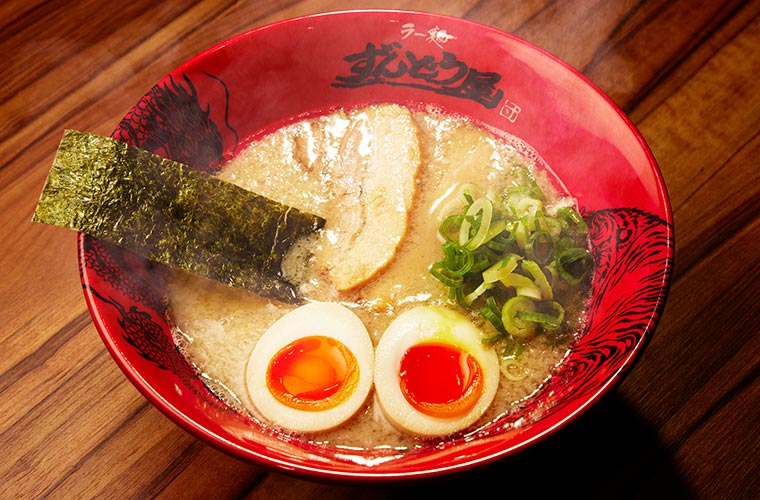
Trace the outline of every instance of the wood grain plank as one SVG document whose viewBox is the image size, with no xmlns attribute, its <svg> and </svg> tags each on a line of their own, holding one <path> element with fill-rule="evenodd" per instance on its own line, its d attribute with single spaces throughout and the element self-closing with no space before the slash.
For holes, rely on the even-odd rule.
<svg viewBox="0 0 760 500">
<path fill-rule="evenodd" d="M 67 499 L 79 496 L 89 498 L 109 498 L 115 496 L 123 498 L 151 498 L 153 490 L 169 479 L 172 469 L 185 459 L 185 454 L 194 455 L 198 442 L 142 399 L 139 406 L 110 434 L 65 473 L 57 476 L 59 480 L 50 486 L 45 493 L 46 497 Z"/>
<path fill-rule="evenodd" d="M 723 406 L 718 409 L 675 453 L 675 457 L 684 471 L 687 478 L 701 494 L 705 498 L 723 498 L 741 500 L 755 500 L 760 494 L 760 460 L 760 433 L 756 432 L 760 425 L 760 368 L 755 357 L 755 371 L 744 386 Z M 746 461 L 738 457 L 749 457 Z"/>
<path fill-rule="evenodd" d="M 667 71 L 663 71 L 647 85 L 647 90 L 639 90 L 637 96 L 624 101 L 624 108 L 635 122 L 639 122 L 670 95 L 689 80 L 711 57 L 755 19 L 760 15 L 760 0 L 749 0 L 722 18 L 720 25 L 715 27 L 708 38 L 702 39 L 700 43 L 690 49 L 688 53 L 678 54 L 678 62 L 670 64 Z M 616 50 L 622 50 L 626 52 L 630 50 L 621 46 Z"/>
<path fill-rule="evenodd" d="M 153 17 L 150 9 L 139 19 L 126 25 L 121 25 L 107 37 L 84 47 L 62 65 L 61 61 L 43 78 L 27 85 L 23 89 L 0 102 L 0 113 L 9 117 L 8 129 L 2 129 L 5 140 L 0 143 L 0 157 L 5 159 L 0 168 L 3 169 L 12 158 L 8 151 L 23 151 L 19 144 L 35 144 L 42 133 L 56 132 L 58 136 L 65 127 L 79 126 L 93 132 L 93 122 L 109 121 L 108 132 L 114 129 L 121 117 L 155 82 L 184 60 L 172 59 L 162 67 L 150 64 L 168 56 L 181 40 L 180 33 L 194 29 L 202 19 L 215 16 L 226 7 L 213 3 L 200 3 L 176 17 L 166 15 Z M 147 67 L 154 72 L 145 74 L 135 87 L 133 77 Z M 124 46 L 130 50 L 125 58 L 111 48 Z M 124 100 L 124 91 L 135 91 L 128 99 Z M 118 108 L 111 107 L 116 94 Z M 86 120 L 75 119 L 79 115 L 87 116 Z M 72 82 L 64 86 L 59 82 Z M 22 122 L 19 116 L 26 117 Z"/>
<path fill-rule="evenodd" d="M 0 376 L 0 395 L 4 403 L 0 412 L 0 429 L 7 429 L 31 412 L 49 396 L 51 389 L 57 388 L 63 385 L 97 355 L 101 354 L 102 346 L 99 339 L 91 329 L 92 321 L 87 311 L 82 311 L 78 316 L 62 327 L 35 350 L 6 370 Z M 80 335 L 84 329 L 88 329 L 87 335 Z"/>
<path fill-rule="evenodd" d="M 747 189 L 747 185 L 760 183 L 760 169 L 754 167 L 760 157 L 760 133 L 757 133 L 742 145 L 737 145 L 739 149 L 731 154 L 723 163 L 716 164 L 709 178 L 702 184 L 694 187 L 694 192 L 677 208 L 675 216 L 677 225 L 681 228 L 677 233 L 679 242 L 677 278 L 683 272 L 694 267 L 700 259 L 730 239 L 733 234 L 760 217 L 760 193 Z M 715 204 L 711 202 L 717 196 L 733 201 L 729 204 Z M 760 260 L 760 250 L 754 253 Z M 751 130 L 741 131 L 750 134 Z"/>
<path fill-rule="evenodd" d="M 103 349 L 98 356 L 82 367 L 77 378 L 69 379 L 66 384 L 50 387 L 48 396 L 11 427 L 0 434 L 0 442 L 15 444 L 5 447 L 3 460 L 0 464 L 0 475 L 6 483 L 13 483 L 15 491 L 24 493 L 26 498 L 36 498 L 47 490 L 50 484 L 65 477 L 77 468 L 82 456 L 97 448 L 120 428 L 128 423 L 129 418 L 148 405 L 132 386 L 125 382 L 123 375 Z M 138 441 L 153 443 L 157 437 L 152 430 L 147 430 Z"/>
<path fill-rule="evenodd" d="M 4 323 L 0 329 L 0 338 L 6 350 L 0 361 L 0 374 L 27 356 L 53 335 L 62 326 L 71 322 L 86 310 L 82 295 L 76 263 L 75 234 L 63 235 L 35 228 L 22 233 L 17 238 L 0 240 L 0 262 L 6 269 L 16 267 L 18 271 L 9 275 L 0 284 L 0 294 L 7 298 L 3 301 Z M 39 282 L 43 278 L 56 285 L 49 287 Z M 24 259 L 19 259 L 19 251 L 23 248 L 27 248 Z"/>
<path fill-rule="evenodd" d="M 725 22 L 740 5 L 741 1 L 723 1 L 702 0 L 693 2 L 655 2 L 637 3 L 631 10 L 625 21 L 618 26 L 608 39 L 582 67 L 583 72 L 605 91 L 619 105 L 626 110 L 634 108 L 638 102 L 663 80 L 695 48 L 711 37 L 715 30 Z"/>
<path fill-rule="evenodd" d="M 114 59 L 119 59 L 129 52 L 133 45 L 148 37 L 163 24 L 169 22 L 181 13 L 182 3 L 162 2 L 148 9 L 139 2 L 130 2 L 121 6 L 115 3 L 103 5 L 99 8 L 85 2 L 76 2 L 69 5 L 59 5 L 58 10 L 25 25 L 15 36 L 4 38 L 0 49 L 11 55 L 9 63 L 17 70 L 0 73 L 0 87 L 8 98 L 3 100 L 0 110 L 5 118 L 0 126 L 0 138 L 6 138 L 12 131 L 24 126 L 20 118 L 30 118 L 43 112 L 54 102 L 107 69 Z M 41 32 L 43 24 L 52 23 L 45 28 L 54 32 L 55 36 L 39 37 L 34 34 Z M 82 19 L 82 23 L 70 23 L 68 15 Z M 60 10 L 75 9 L 65 17 Z M 176 6 L 173 10 L 163 6 Z"/>
<path fill-rule="evenodd" d="M 505 1 L 497 0 L 484 0 L 477 3 L 465 13 L 463 17 L 473 21 L 488 25 L 511 34 L 516 34 L 520 27 L 536 16 L 553 3 L 552 0 Z"/>
<path fill-rule="evenodd" d="M 518 36 L 530 41 L 553 54 L 580 71 L 605 43 L 635 3 L 634 0 L 611 2 L 600 0 L 591 1 L 583 0 L 573 0 L 569 2 L 552 2 L 514 32 Z M 573 39 L 573 44 L 567 41 Z"/>
<path fill-rule="evenodd" d="M 43 17 L 46 15 L 42 9 L 47 6 L 49 0 L 6 0 L 0 4 L 0 33 L 12 33 L 14 30 L 13 26 L 16 25 L 16 30 L 21 29 L 25 22 L 24 19 L 30 17 L 34 12 L 36 16 Z"/>
<path fill-rule="evenodd" d="M 743 391 L 757 379 L 760 366 L 760 339 L 755 335 L 735 351 L 735 355 L 730 359 L 682 405 L 678 407 L 671 417 L 659 430 L 660 435 L 672 451 L 676 451 L 683 456 L 683 449 L 687 440 L 689 440 L 706 425 L 708 420 L 723 412 L 726 407 L 734 404 L 734 400 L 741 400 Z M 757 427 L 757 415 L 746 415 L 750 418 L 730 418 L 731 427 L 750 436 L 757 433 L 753 430 Z M 720 440 L 725 432 L 719 432 L 714 435 L 715 440 Z M 743 325 L 752 324 L 753 318 L 742 320 Z M 750 411 L 754 403 L 760 403 L 756 397 L 750 400 Z M 727 335 L 731 333 L 721 329 L 716 335 Z M 754 404 L 755 409 L 759 406 Z"/>
<path fill-rule="evenodd" d="M 642 121 L 639 127 L 658 161 L 666 181 L 675 214 L 692 195 L 695 189 L 709 182 L 714 170 L 713 165 L 719 165 L 732 156 L 754 137 L 760 123 L 760 85 L 757 80 L 741 78 L 751 67 L 760 71 L 760 54 L 756 49 L 760 41 L 760 18 L 757 18 L 703 66 L 686 84 L 681 87 Z"/>
<path fill-rule="evenodd" d="M 152 497 L 158 500 L 174 500 L 180 498 L 219 499 L 232 499 L 243 498 L 251 492 L 270 472 L 254 465 L 228 456 L 217 450 L 197 442 L 198 451 L 186 465 L 166 484 Z"/>
</svg>

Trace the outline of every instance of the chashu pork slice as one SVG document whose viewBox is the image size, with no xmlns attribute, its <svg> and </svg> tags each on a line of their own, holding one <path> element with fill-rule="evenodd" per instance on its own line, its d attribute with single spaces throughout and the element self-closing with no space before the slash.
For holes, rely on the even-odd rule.
<svg viewBox="0 0 760 500">
<path fill-rule="evenodd" d="M 356 113 L 341 145 L 340 157 L 333 172 L 335 201 L 340 207 L 340 216 L 328 221 L 326 226 L 327 242 L 322 248 L 329 278 L 336 289 L 345 292 L 368 281 L 390 263 L 407 231 L 408 220 L 415 192 L 417 175 L 421 164 L 421 154 L 417 127 L 409 110 L 398 105 L 387 104 L 368 107 Z"/>
</svg>

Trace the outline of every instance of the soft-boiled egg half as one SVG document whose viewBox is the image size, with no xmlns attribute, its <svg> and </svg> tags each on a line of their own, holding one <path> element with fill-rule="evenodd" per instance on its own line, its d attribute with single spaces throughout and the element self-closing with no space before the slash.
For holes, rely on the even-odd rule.
<svg viewBox="0 0 760 500">
<path fill-rule="evenodd" d="M 453 311 L 436 307 L 420 306 L 402 313 L 387 327 L 376 348 L 374 381 L 376 397 L 386 417 L 397 428 L 408 433 L 424 437 L 444 436 L 466 428 L 480 418 L 492 402 L 498 387 L 500 376 L 498 357 L 494 350 L 483 345 L 481 331 L 463 315 Z"/>
<path fill-rule="evenodd" d="M 255 345 L 248 362 L 246 374 L 247 390 L 253 404 L 263 417 L 277 425 L 298 432 L 313 432 L 327 430 L 343 423 L 356 413 L 364 403 L 372 386 L 374 351 L 372 342 L 362 321 L 350 310 L 340 304 L 315 302 L 303 305 L 286 314 L 270 326 Z"/>
</svg>

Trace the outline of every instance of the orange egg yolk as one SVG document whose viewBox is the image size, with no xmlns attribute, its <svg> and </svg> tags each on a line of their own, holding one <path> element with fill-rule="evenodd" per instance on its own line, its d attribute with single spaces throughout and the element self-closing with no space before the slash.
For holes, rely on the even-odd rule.
<svg viewBox="0 0 760 500">
<path fill-rule="evenodd" d="M 430 416 L 444 418 L 455 417 L 466 413 L 472 409 L 482 394 L 484 381 L 481 366 L 472 355 L 456 346 L 443 343 L 422 343 L 410 347 L 402 357 L 399 373 L 402 393 L 408 402 L 417 410 Z"/>
<path fill-rule="evenodd" d="M 341 342 L 333 338 L 325 336 L 308 336 L 296 340 L 277 352 L 270 362 L 267 373 L 267 385 L 270 391 L 277 400 L 291 408 L 308 411 L 322 411 L 335 407 L 351 395 L 359 380 L 359 367 L 354 354 Z"/>
</svg>

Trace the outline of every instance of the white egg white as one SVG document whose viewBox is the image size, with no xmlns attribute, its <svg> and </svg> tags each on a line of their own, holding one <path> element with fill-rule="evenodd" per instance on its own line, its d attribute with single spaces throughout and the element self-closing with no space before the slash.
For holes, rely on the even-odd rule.
<svg viewBox="0 0 760 500">
<path fill-rule="evenodd" d="M 387 419 L 400 430 L 415 435 L 427 437 L 448 435 L 466 428 L 480 418 L 492 402 L 497 390 L 500 378 L 498 357 L 494 350 L 483 345 L 481 331 L 464 316 L 454 311 L 435 307 L 420 306 L 404 312 L 393 321 L 382 335 L 375 352 L 375 364 L 374 381 L 376 397 Z M 402 358 L 409 348 L 415 345 L 429 342 L 446 343 L 466 351 L 475 358 L 481 367 L 484 379 L 483 393 L 473 408 L 466 413 L 448 418 L 434 417 L 421 412 L 408 402 L 402 391 L 399 374 Z"/>
<path fill-rule="evenodd" d="M 314 432 L 326 430 L 340 425 L 356 413 L 366 400 L 372 387 L 374 356 L 374 347 L 364 324 L 353 312 L 341 305 L 333 303 L 314 302 L 303 305 L 288 313 L 272 324 L 257 342 L 249 358 L 246 370 L 247 391 L 254 406 L 262 416 L 278 426 L 297 432 Z M 290 407 L 281 402 L 270 392 L 267 382 L 267 372 L 271 359 L 282 349 L 300 338 L 317 335 L 334 338 L 342 343 L 353 353 L 359 366 L 359 381 L 354 391 L 335 407 L 320 411 L 303 410 Z"/>
</svg>

